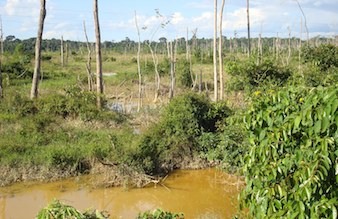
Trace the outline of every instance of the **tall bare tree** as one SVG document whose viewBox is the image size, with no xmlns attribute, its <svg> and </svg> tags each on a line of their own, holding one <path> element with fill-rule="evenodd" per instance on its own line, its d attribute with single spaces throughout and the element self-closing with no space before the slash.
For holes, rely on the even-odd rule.
<svg viewBox="0 0 338 219">
<path fill-rule="evenodd" d="M 85 21 L 83 21 L 84 34 L 85 34 L 87 50 L 88 52 L 87 58 L 86 69 L 88 77 L 88 87 L 89 91 L 93 91 L 93 76 L 91 68 L 91 58 L 92 60 L 91 53 L 92 53 L 91 46 L 90 46 L 87 34 Z"/>
<path fill-rule="evenodd" d="M 97 107 L 100 108 L 101 108 L 103 104 L 102 102 L 103 86 L 102 66 L 102 61 L 101 44 L 100 27 L 99 23 L 98 8 L 98 0 L 94 0 L 94 7 L 93 5 L 94 13 L 95 30 L 96 36 L 96 77 L 97 97 Z"/>
<path fill-rule="evenodd" d="M 60 52 L 61 66 L 64 67 L 64 45 L 63 36 L 61 36 L 61 47 L 60 45 L 61 49 L 60 47 Z"/>
<path fill-rule="evenodd" d="M 249 0 L 247 0 L 247 24 L 248 40 L 248 53 L 249 57 L 251 53 L 251 46 L 250 31 L 250 23 L 249 8 Z"/>
<path fill-rule="evenodd" d="M 224 78 L 223 65 L 223 47 L 222 38 L 223 38 L 222 34 L 223 14 L 225 2 L 225 0 L 222 0 L 221 9 L 220 7 L 219 22 L 219 59 L 219 70 L 220 88 L 220 100 L 223 100 L 224 92 L 224 83 L 223 76 Z"/>
<path fill-rule="evenodd" d="M 170 47 L 169 45 L 170 51 L 170 84 L 169 95 L 169 99 L 172 99 L 174 97 L 175 91 L 176 80 L 175 71 L 176 60 L 177 44 L 177 40 L 176 38 L 174 47 L 173 48 L 173 43 L 174 42 L 170 41 Z"/>
<path fill-rule="evenodd" d="M 3 51 L 3 34 L 2 19 L 0 15 L 0 48 L 1 46 L 0 53 L 0 98 L 4 97 L 3 96 L 3 94 L 2 75 L 1 69 L 2 65 Z"/>
<path fill-rule="evenodd" d="M 4 43 L 3 34 L 3 30 L 2 19 L 0 15 L 0 30 L 1 31 L 0 35 L 1 33 L 0 38 L 0 42 L 1 50 L 0 51 L 2 56 L 4 52 Z"/>
<path fill-rule="evenodd" d="M 298 0 L 294 0 L 296 1 L 301 12 L 303 16 L 304 20 L 304 25 L 306 30 L 307 38 L 307 44 L 309 40 L 309 30 L 308 29 L 306 17 L 301 5 L 300 4 Z"/>
<path fill-rule="evenodd" d="M 214 101 L 217 101 L 218 99 L 218 80 L 217 63 L 217 0 L 214 0 L 214 31 L 213 48 L 213 56 L 214 74 Z"/>
<path fill-rule="evenodd" d="M 140 55 L 141 45 L 140 32 L 137 20 L 137 15 L 135 10 L 135 23 L 137 30 L 138 38 L 138 42 L 137 59 L 137 63 L 138 71 L 139 81 L 138 98 L 138 107 L 137 111 L 141 111 L 140 110 L 142 106 L 142 77 L 140 63 Z"/>
<path fill-rule="evenodd" d="M 38 32 L 35 45 L 35 64 L 33 77 L 32 82 L 32 86 L 31 91 L 30 98 L 33 99 L 38 97 L 38 88 L 41 70 L 41 46 L 43 30 L 44 26 L 44 22 L 46 15 L 46 0 L 40 0 L 40 10 L 39 25 Z"/>
</svg>

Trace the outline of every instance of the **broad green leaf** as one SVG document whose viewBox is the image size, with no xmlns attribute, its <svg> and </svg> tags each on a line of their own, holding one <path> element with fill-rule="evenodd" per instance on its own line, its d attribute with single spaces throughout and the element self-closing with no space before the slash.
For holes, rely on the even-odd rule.
<svg viewBox="0 0 338 219">
<path fill-rule="evenodd" d="M 321 127 L 321 120 L 319 120 L 315 123 L 314 127 L 314 131 L 316 134 L 320 133 Z"/>
<path fill-rule="evenodd" d="M 333 102 L 331 108 L 332 115 L 334 115 L 338 107 L 338 98 L 336 98 Z"/>
<path fill-rule="evenodd" d="M 337 210 L 335 206 L 333 204 L 332 209 L 332 215 L 333 219 L 337 219 Z"/>
<path fill-rule="evenodd" d="M 299 127 L 301 120 L 301 115 L 300 115 L 296 117 L 294 121 L 294 130 L 299 128 Z"/>
<path fill-rule="evenodd" d="M 329 128 L 330 122 L 330 121 L 328 117 L 323 117 L 321 127 L 322 125 L 321 131 L 323 134 L 326 130 L 327 131 L 328 126 Z"/>
</svg>

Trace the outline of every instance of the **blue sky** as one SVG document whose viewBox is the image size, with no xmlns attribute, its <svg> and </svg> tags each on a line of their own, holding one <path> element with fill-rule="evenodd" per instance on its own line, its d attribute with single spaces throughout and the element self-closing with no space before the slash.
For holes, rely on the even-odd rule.
<svg viewBox="0 0 338 219">
<path fill-rule="evenodd" d="M 148 27 L 141 30 L 141 40 L 152 39 L 156 40 L 161 37 L 172 39 L 185 36 L 188 27 L 190 37 L 193 30 L 197 29 L 197 36 L 209 38 L 213 33 L 213 0 L 126 0 L 122 1 L 106 0 L 99 0 L 99 12 L 102 41 L 119 41 L 128 37 L 133 40 L 137 39 L 134 14 L 136 10 L 139 27 Z M 303 21 L 303 34 L 305 38 L 305 22 L 296 0 L 250 0 L 250 10 L 252 37 L 258 36 L 261 31 L 263 36 L 278 36 L 286 37 L 290 30 L 292 36 L 299 37 L 301 17 Z M 62 36 L 66 39 L 84 41 L 83 26 L 83 21 L 86 22 L 87 30 L 90 41 L 94 41 L 94 30 L 92 9 L 93 5 L 93 0 L 47 0 L 47 16 L 45 22 L 44 38 L 58 38 Z M 0 13 L 3 25 L 4 36 L 13 35 L 21 39 L 29 38 L 36 36 L 39 13 L 39 0 L 0 0 Z M 338 34 L 338 0 L 298 0 L 302 7 L 305 14 L 310 36 L 332 36 Z M 246 0 L 226 0 L 223 22 L 223 33 L 228 37 L 233 37 L 235 30 L 239 37 L 246 36 Z M 161 23 L 167 20 L 171 22 L 163 28 L 159 28 Z M 156 16 L 155 8 L 159 10 L 163 17 Z M 222 0 L 219 0 L 219 7 Z"/>
</svg>

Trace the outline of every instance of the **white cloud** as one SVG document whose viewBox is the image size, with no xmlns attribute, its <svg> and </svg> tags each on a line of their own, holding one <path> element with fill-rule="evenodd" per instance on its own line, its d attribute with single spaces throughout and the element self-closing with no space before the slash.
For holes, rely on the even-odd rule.
<svg viewBox="0 0 338 219">
<path fill-rule="evenodd" d="M 39 1 L 37 0 L 7 0 L 5 5 L 4 8 L 7 15 L 14 16 L 31 16 L 33 17 L 39 14 Z"/>
<path fill-rule="evenodd" d="M 172 24 L 176 25 L 183 22 L 184 20 L 184 19 L 183 15 L 179 12 L 175 12 L 172 17 L 171 22 Z"/>
<path fill-rule="evenodd" d="M 213 19 L 213 12 L 203 12 L 200 16 L 192 18 L 192 21 L 195 22 L 203 21 L 208 20 L 208 21 Z"/>
<path fill-rule="evenodd" d="M 191 8 L 202 9 L 208 9 L 213 8 L 213 1 L 211 0 L 202 0 L 204 1 L 196 2 L 191 2 L 186 5 Z"/>
<path fill-rule="evenodd" d="M 74 30 L 68 30 L 60 32 L 61 31 L 57 30 L 53 29 L 55 30 L 49 30 L 44 32 L 43 34 L 43 38 L 49 39 L 53 38 L 58 39 L 62 38 L 60 37 L 62 36 L 64 40 L 72 39 L 76 39 L 80 36 L 77 35 L 79 34 L 78 31 Z"/>
</svg>

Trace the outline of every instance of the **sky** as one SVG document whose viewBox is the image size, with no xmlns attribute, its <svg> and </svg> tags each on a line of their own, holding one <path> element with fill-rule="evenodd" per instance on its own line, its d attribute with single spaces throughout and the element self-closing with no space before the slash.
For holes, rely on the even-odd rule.
<svg viewBox="0 0 338 219">
<path fill-rule="evenodd" d="M 112 0 L 98 0 L 99 10 L 99 18 L 102 41 L 113 41 L 117 42 L 129 38 L 133 40 L 138 40 L 137 30 L 135 23 L 135 12 L 140 31 L 141 40 L 157 40 L 161 37 L 172 39 L 187 36 L 187 29 L 189 38 L 196 32 L 198 38 L 212 38 L 214 22 L 214 0 L 126 0 L 122 1 Z M 310 37 L 319 36 L 326 36 L 331 37 L 338 34 L 338 0 L 298 0 L 304 14 L 300 10 L 296 0 L 250 0 L 251 37 L 257 37 L 260 32 L 264 38 L 274 36 L 287 37 L 289 33 L 294 37 L 299 37 L 302 28 L 302 35 L 305 39 L 307 26 Z M 47 13 L 43 38 L 48 39 L 54 38 L 60 39 L 62 35 L 65 40 L 85 41 L 83 22 L 85 22 L 88 36 L 90 41 L 94 41 L 95 37 L 93 14 L 93 0 L 46 0 Z M 37 33 L 40 4 L 40 0 L 0 0 L 0 12 L 4 36 L 13 35 L 17 38 L 22 39 L 36 37 Z M 236 34 L 238 38 L 247 36 L 246 0 L 226 0 L 223 15 L 223 35 L 229 38 Z M 219 9 L 222 1 L 218 0 Z"/>
</svg>

